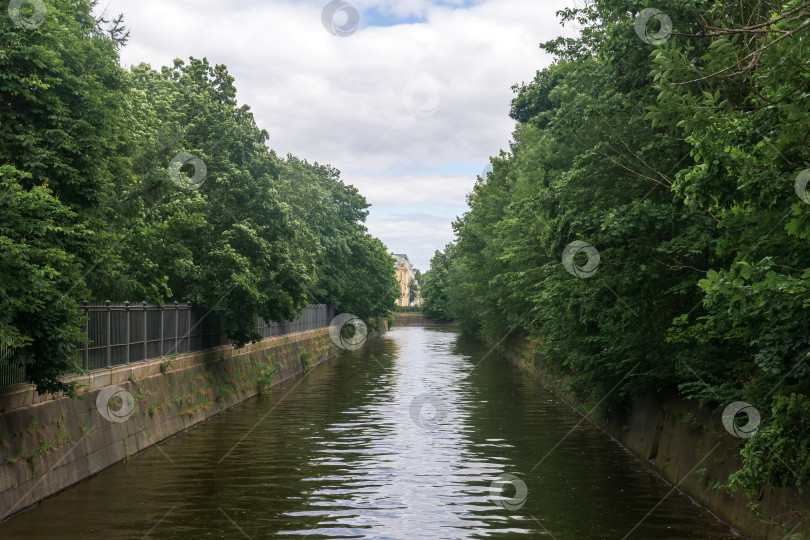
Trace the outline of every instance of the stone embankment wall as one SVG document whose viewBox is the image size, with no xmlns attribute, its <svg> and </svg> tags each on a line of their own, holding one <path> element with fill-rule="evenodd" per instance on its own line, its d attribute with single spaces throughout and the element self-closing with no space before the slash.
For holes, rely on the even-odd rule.
<svg viewBox="0 0 810 540">
<path fill-rule="evenodd" d="M 58 395 L 38 396 L 31 384 L 0 388 L 0 521 L 52 494 L 56 493 L 156 443 L 259 393 L 261 386 L 276 384 L 303 372 L 337 354 L 341 350 L 331 341 L 327 328 L 270 338 L 237 350 L 229 346 L 96 371 L 68 378 L 81 385 L 79 396 L 73 399 Z"/>
<path fill-rule="evenodd" d="M 395 313 L 394 327 L 456 327 L 456 322 L 437 322 L 427 317 L 420 313 Z"/>
<path fill-rule="evenodd" d="M 637 399 L 629 412 L 609 419 L 591 418 L 593 422 L 645 462 L 669 482 L 730 524 L 741 533 L 754 539 L 781 540 L 810 540 L 810 493 L 800 494 L 797 489 L 762 489 L 752 500 L 741 490 L 731 492 L 726 486 L 729 476 L 741 466 L 740 450 L 745 440 L 733 436 L 724 429 L 721 419 L 722 411 L 700 408 L 695 401 L 683 400 L 673 391 L 659 393 L 651 391 Z M 509 360 L 530 373 L 582 414 L 586 414 L 591 408 L 578 402 L 575 396 L 562 390 L 565 382 L 552 374 L 543 366 L 542 356 L 536 353 L 536 344 L 516 339 L 501 350 Z"/>
</svg>

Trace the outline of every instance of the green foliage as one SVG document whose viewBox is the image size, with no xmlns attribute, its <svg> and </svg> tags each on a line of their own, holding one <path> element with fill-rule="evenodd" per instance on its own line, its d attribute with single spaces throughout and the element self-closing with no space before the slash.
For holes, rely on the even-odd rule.
<svg viewBox="0 0 810 540">
<path fill-rule="evenodd" d="M 364 223 L 369 205 L 353 186 L 347 185 L 341 180 L 339 171 L 327 165 L 312 164 L 289 155 L 279 165 L 278 189 L 285 201 L 296 210 L 296 217 L 300 228 L 309 232 L 311 244 L 307 251 L 313 255 L 316 262 L 316 278 L 311 290 L 312 298 L 318 302 L 334 305 L 339 311 L 351 313 L 367 322 L 388 315 L 400 293 L 393 269 L 391 257 L 382 242 L 368 234 Z"/>
<path fill-rule="evenodd" d="M 32 175 L 20 172 L 10 165 L 0 165 L 0 306 L 0 346 L 11 349 L 10 361 L 25 366 L 30 377 L 37 382 L 37 391 L 65 391 L 72 394 L 73 388 L 57 379 L 61 374 L 79 370 L 73 343 L 82 342 L 81 321 L 74 295 L 83 293 L 81 254 L 90 243 L 90 234 L 74 212 L 60 202 L 45 185 L 26 189 L 22 183 Z"/>
<path fill-rule="evenodd" d="M 60 374 L 77 370 L 72 346 L 82 339 L 78 331 L 81 322 L 75 307 L 91 286 L 108 278 L 108 268 L 104 261 L 114 237 L 105 221 L 113 215 L 107 203 L 115 190 L 115 181 L 126 182 L 129 177 L 126 127 L 125 72 L 120 68 L 114 42 L 91 30 L 96 28 L 89 3 L 55 0 L 48 5 L 48 15 L 37 29 L 22 29 L 4 13 L 0 20 L 0 151 L 0 291 L 0 345 L 12 348 L 11 362 L 24 366 L 39 392 L 64 391 L 71 395 L 75 390 L 57 379 Z"/>
<path fill-rule="evenodd" d="M 647 389 L 674 388 L 708 406 L 724 406 L 739 399 L 753 404 L 763 416 L 762 427 L 744 446 L 745 465 L 735 480 L 740 485 L 806 485 L 810 430 L 798 421 L 810 394 L 808 280 L 810 276 L 810 206 L 797 196 L 795 181 L 810 164 L 810 93 L 808 6 L 802 2 L 740 3 L 727 0 L 663 1 L 654 5 L 671 18 L 676 34 L 657 46 L 639 38 L 633 24 L 646 3 L 630 0 L 599 0 L 559 12 L 564 22 L 582 27 L 578 38 L 559 38 L 540 46 L 557 59 L 530 82 L 516 85 L 511 115 L 518 122 L 510 149 L 492 158 L 493 171 L 479 179 L 468 199 L 470 210 L 454 223 L 456 241 L 434 257 L 423 288 L 426 309 L 453 315 L 465 333 L 493 343 L 510 332 L 522 332 L 539 341 L 547 366 L 563 374 L 583 400 L 599 401 L 604 413 L 621 408 Z M 593 245 L 601 261 L 593 277 L 571 275 L 562 264 L 563 249 L 576 239 Z"/>
<path fill-rule="evenodd" d="M 273 384 L 275 378 L 276 372 L 276 368 L 274 366 L 261 372 L 257 378 L 257 382 L 260 394 L 265 394 L 269 393 L 270 389 Z"/>
<path fill-rule="evenodd" d="M 437 250 L 431 260 L 431 268 L 422 277 L 422 293 L 423 301 L 422 312 L 428 317 L 437 321 L 449 321 L 453 319 L 450 309 L 448 294 L 450 256 Z"/>
<path fill-rule="evenodd" d="M 409 288 L 408 301 L 409 304 L 413 304 L 417 300 L 419 293 L 417 282 L 415 278 L 410 278 L 408 285 Z"/>
<path fill-rule="evenodd" d="M 216 393 L 216 401 L 221 401 L 225 399 L 235 393 L 234 387 L 230 384 L 225 383 L 217 386 Z"/>
<path fill-rule="evenodd" d="M 750 439 L 742 451 L 744 462 L 742 469 L 731 476 L 728 483 L 732 486 L 740 485 L 750 493 L 754 493 L 765 484 L 772 487 L 805 486 L 810 483 L 810 441 L 808 437 L 810 430 L 810 401 L 806 395 L 793 394 L 775 396 L 769 417 Z"/>
<path fill-rule="evenodd" d="M 268 320 L 294 319 L 308 302 L 307 293 L 314 273 L 309 235 L 294 223 L 291 207 L 282 200 L 274 184 L 277 173 L 276 157 L 264 144 L 269 135 L 257 127 L 248 106 L 236 106 L 236 89 L 225 67 L 192 58 L 188 64 L 177 60 L 172 67 L 157 72 L 142 64 L 133 69 L 134 94 L 141 97 L 137 107 L 159 120 L 146 125 L 142 154 L 134 159 L 144 167 L 132 191 L 122 198 L 121 214 L 144 233 L 127 235 L 124 252 L 132 259 L 124 261 L 127 274 L 135 277 L 136 286 L 127 295 L 153 293 L 163 290 L 175 297 L 212 311 L 223 319 L 227 333 L 239 346 L 259 338 L 253 327 L 256 314 Z M 204 183 L 198 191 L 181 190 L 168 179 L 168 162 L 181 151 L 199 156 L 208 168 Z M 161 141 L 157 148 L 149 141 Z M 174 242 L 166 244 L 167 234 Z"/>
<path fill-rule="evenodd" d="M 258 127 L 249 106 L 238 104 L 234 80 L 225 66 L 194 58 L 156 70 L 142 63 L 127 71 L 120 66 L 118 52 L 128 35 L 121 16 L 110 21 L 93 19 L 94 1 L 51 0 L 41 27 L 21 29 L 7 16 L 0 17 L 0 211 L 0 348 L 11 351 L 5 361 L 24 367 L 40 393 L 75 390 L 58 379 L 61 374 L 80 371 L 73 346 L 82 340 L 82 321 L 76 306 L 83 300 L 144 300 L 160 303 L 176 299 L 213 312 L 237 347 L 261 338 L 254 329 L 256 315 L 268 321 L 294 320 L 307 303 L 328 303 L 367 320 L 388 316 L 399 293 L 390 257 L 382 242 L 368 234 L 364 224 L 369 204 L 355 188 L 342 182 L 336 169 L 294 158 L 279 159 L 267 146 L 268 132 Z M 168 166 L 181 152 L 199 156 L 208 171 L 197 190 L 183 189 L 172 181 Z M 184 167 L 179 174 L 189 176 L 191 167 Z"/>
<path fill-rule="evenodd" d="M 311 359 L 309 354 L 308 353 L 304 353 L 301 357 L 301 361 L 303 370 L 305 372 L 309 371 L 311 368 Z M 345 338 L 350 339 L 351 337 L 352 336 L 348 336 Z M 352 329 L 355 327 L 351 327 Z M 345 325 L 348 326 L 350 325 Z"/>
<path fill-rule="evenodd" d="M 680 418 L 680 422 L 689 427 L 689 428 L 698 432 L 705 432 L 708 428 L 703 424 L 699 421 L 695 414 L 690 412 L 684 415 Z"/>
</svg>

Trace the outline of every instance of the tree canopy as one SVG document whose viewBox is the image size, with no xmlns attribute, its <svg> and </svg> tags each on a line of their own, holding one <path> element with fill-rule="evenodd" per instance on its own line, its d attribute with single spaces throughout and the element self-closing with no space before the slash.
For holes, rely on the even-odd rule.
<svg viewBox="0 0 810 540">
<path fill-rule="evenodd" d="M 239 345 L 259 339 L 254 329 L 256 315 L 275 321 L 294 319 L 307 303 L 328 303 L 368 321 L 389 315 L 399 291 L 388 249 L 364 227 L 369 205 L 355 188 L 342 182 L 336 169 L 290 156 L 283 160 L 267 147 L 268 132 L 258 126 L 249 106 L 238 103 L 234 80 L 225 67 L 194 57 L 157 70 L 145 64 L 122 69 L 118 53 L 128 35 L 121 16 L 111 21 L 93 18 L 93 1 L 52 0 L 40 25 L 19 25 L 9 17 L 0 18 L 0 256 L 0 346 L 11 353 L 6 360 L 25 365 L 39 392 L 72 391 L 58 377 L 79 370 L 74 347 L 83 338 L 78 304 L 83 300 L 189 302 L 220 316 L 230 337 Z"/>
<path fill-rule="evenodd" d="M 456 241 L 435 257 L 425 279 L 425 311 L 449 312 L 465 332 L 491 342 L 513 331 L 536 337 L 548 364 L 571 379 L 570 389 L 601 404 L 606 413 L 627 405 L 643 390 L 672 388 L 704 405 L 722 407 L 741 399 L 761 412 L 763 424 L 743 449 L 745 468 L 731 479 L 752 490 L 762 485 L 807 485 L 810 481 L 810 442 L 804 412 L 810 399 L 810 349 L 805 330 L 810 320 L 810 249 L 810 208 L 805 190 L 810 175 L 809 2 L 733 2 L 726 0 L 661 1 L 652 18 L 643 1 L 598 0 L 558 13 L 565 24 L 579 24 L 582 33 L 575 39 L 560 38 L 540 45 L 556 59 L 530 82 L 516 85 L 511 115 L 517 123 L 510 149 L 492 158 L 493 171 L 478 181 L 468 199 L 469 211 L 455 222 Z"/>
</svg>

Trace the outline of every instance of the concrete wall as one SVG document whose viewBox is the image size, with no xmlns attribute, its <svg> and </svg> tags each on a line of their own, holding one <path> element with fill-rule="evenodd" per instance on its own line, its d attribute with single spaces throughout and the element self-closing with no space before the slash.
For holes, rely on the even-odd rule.
<svg viewBox="0 0 810 540">
<path fill-rule="evenodd" d="M 452 327 L 456 326 L 456 322 L 437 322 L 419 313 L 396 313 L 395 316 L 394 327 Z"/>
<path fill-rule="evenodd" d="M 673 484 L 742 533 L 756 539 L 781 540 L 810 539 L 810 493 L 801 494 L 795 489 L 762 489 L 752 500 L 741 490 L 731 492 L 722 486 L 727 484 L 729 476 L 741 466 L 740 450 L 745 440 L 730 435 L 721 424 L 721 411 L 700 408 L 696 402 L 683 400 L 673 391 L 659 393 L 650 391 L 636 400 L 630 411 L 611 419 L 590 418 L 594 422 Z M 590 410 L 579 403 L 574 395 L 562 391 L 565 382 L 544 367 L 541 355 L 536 353 L 537 344 L 516 338 L 501 350 L 509 360 L 530 373 L 583 414 Z"/>
<path fill-rule="evenodd" d="M 82 386 L 79 397 L 72 399 L 57 395 L 38 396 L 30 384 L 0 388 L 0 521 L 48 496 L 58 492 L 144 449 L 258 393 L 261 378 L 274 384 L 295 376 L 339 353 L 325 328 L 284 336 L 274 337 L 238 350 L 229 346 L 171 357 L 171 366 L 165 358 L 70 377 Z M 102 389 L 114 384 L 131 394 L 134 405 L 131 416 L 121 422 L 107 420 L 96 408 L 96 399 Z M 114 397 L 113 409 L 120 405 Z"/>
</svg>

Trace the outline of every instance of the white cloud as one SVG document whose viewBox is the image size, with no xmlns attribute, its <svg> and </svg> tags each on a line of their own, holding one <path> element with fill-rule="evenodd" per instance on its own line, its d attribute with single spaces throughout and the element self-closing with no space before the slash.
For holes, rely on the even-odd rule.
<svg viewBox="0 0 810 540">
<path fill-rule="evenodd" d="M 408 204 L 431 203 L 450 205 L 464 205 L 466 194 L 471 190 L 475 180 L 474 176 L 456 175 L 396 175 L 382 176 L 352 175 L 352 182 L 368 199 L 380 207 L 387 207 Z"/>
<path fill-rule="evenodd" d="M 394 253 L 406 253 L 413 265 L 423 271 L 429 269 L 429 262 L 435 251 L 443 249 L 445 245 L 438 240 L 442 238 L 452 238 L 452 228 L 449 220 L 422 214 L 415 214 L 397 219 L 369 219 L 369 226 L 381 236 L 388 239 L 388 246 Z"/>
<path fill-rule="evenodd" d="M 121 52 L 126 66 L 144 61 L 156 66 L 168 64 L 175 58 L 206 57 L 213 63 L 226 64 L 236 81 L 240 102 L 250 104 L 260 126 L 270 131 L 270 144 L 281 156 L 289 152 L 312 161 L 331 164 L 341 170 L 344 181 L 355 184 L 374 206 L 368 228 L 392 249 L 413 253 L 412 259 L 422 260 L 453 239 L 448 219 L 440 226 L 418 214 L 400 220 L 374 219 L 389 206 L 439 202 L 464 208 L 466 194 L 490 156 L 507 147 L 513 124 L 508 115 L 512 84 L 529 80 L 549 62 L 537 45 L 562 33 L 554 12 L 571 2 L 559 0 L 483 0 L 468 8 L 459 1 L 432 2 L 425 0 L 357 0 L 353 3 L 361 12 L 361 28 L 350 37 L 335 37 L 321 24 L 321 11 L 327 1 L 189 0 L 140 0 L 136 3 L 109 0 L 109 13 L 123 12 L 132 33 L 130 45 Z M 424 118 L 413 115 L 403 104 L 403 90 L 419 90 L 421 81 L 428 92 L 411 92 L 415 104 L 436 112 Z M 423 22 L 368 27 L 379 14 L 401 17 L 418 16 Z M 438 177 L 430 170 L 454 168 Z"/>
</svg>

